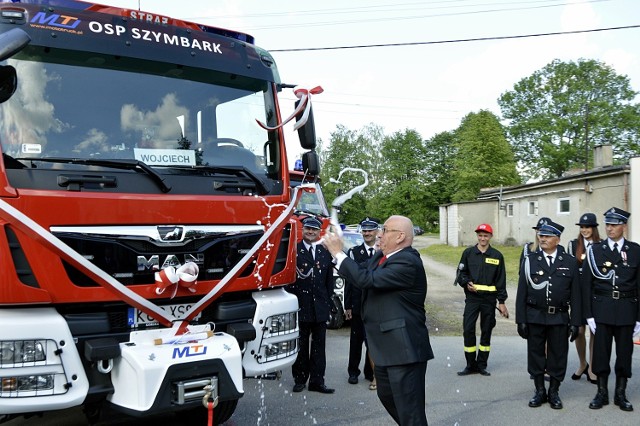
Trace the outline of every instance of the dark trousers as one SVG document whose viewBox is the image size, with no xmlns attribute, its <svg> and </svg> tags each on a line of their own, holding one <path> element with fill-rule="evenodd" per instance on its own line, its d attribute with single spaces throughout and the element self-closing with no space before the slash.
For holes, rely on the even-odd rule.
<svg viewBox="0 0 640 426">
<path fill-rule="evenodd" d="M 366 341 L 364 325 L 360 315 L 352 315 L 351 322 L 351 328 L 348 367 L 348 375 L 358 377 L 361 372 L 359 367 L 362 356 L 362 351 L 363 343 L 366 344 Z M 363 370 L 365 379 L 373 379 L 373 371 L 369 357 L 369 352 L 367 346 Z"/>
<path fill-rule="evenodd" d="M 616 358 L 614 370 L 617 377 L 627 378 L 631 378 L 632 372 L 633 336 L 634 325 L 614 326 L 596 322 L 596 332 L 594 336 L 593 362 L 592 371 L 599 376 L 607 376 L 611 373 L 610 362 L 612 347 L 612 343 L 615 338 L 616 352 Z"/>
<path fill-rule="evenodd" d="M 427 362 L 383 367 L 375 364 L 375 375 L 377 383 L 377 394 L 382 404 L 394 420 L 401 426 L 423 426 L 428 424 L 425 411 L 425 389 Z"/>
<path fill-rule="evenodd" d="M 552 377 L 561 382 L 565 379 L 569 344 L 568 339 L 568 329 L 567 325 L 552 325 L 534 324 L 528 323 L 529 335 L 527 341 L 527 350 L 528 370 L 529 374 L 535 377 L 544 375 L 545 371 Z"/>
<path fill-rule="evenodd" d="M 496 324 L 495 314 L 496 302 L 495 298 L 485 298 L 472 296 L 468 296 L 465 301 L 465 307 L 463 315 L 463 333 L 465 357 L 467 361 L 467 365 L 472 368 L 486 369 L 490 350 L 490 344 L 492 331 Z M 476 348 L 476 322 L 480 315 L 480 326 L 481 330 L 480 347 Z M 476 349 L 478 349 L 478 354 L 476 360 Z"/>
<path fill-rule="evenodd" d="M 299 322 L 299 351 L 296 360 L 292 366 L 292 373 L 296 384 L 304 384 L 309 380 L 309 385 L 323 385 L 326 366 L 326 356 L 325 352 L 326 334 L 326 322 Z"/>
</svg>

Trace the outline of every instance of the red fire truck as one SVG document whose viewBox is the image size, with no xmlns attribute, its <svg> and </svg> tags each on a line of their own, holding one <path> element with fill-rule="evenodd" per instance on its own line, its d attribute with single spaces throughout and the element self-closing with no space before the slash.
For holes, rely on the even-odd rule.
<svg viewBox="0 0 640 426">
<path fill-rule="evenodd" d="M 281 83 L 273 57 L 246 34 L 177 20 L 168 17 L 71 0 L 0 1 L 0 294 L 0 421 L 26 414 L 83 406 L 90 421 L 96 421 L 105 406 L 139 417 L 172 411 L 205 418 L 213 411 L 216 424 L 229 419 L 243 393 L 243 378 L 278 372 L 292 364 L 298 351 L 297 300 L 282 287 L 295 281 L 295 244 L 298 232 L 291 215 L 301 191 L 291 191 L 278 93 L 294 87 Z M 297 118 L 305 168 L 312 175 L 319 174 L 312 115 L 307 115 L 312 91 L 298 90 Z"/>
</svg>

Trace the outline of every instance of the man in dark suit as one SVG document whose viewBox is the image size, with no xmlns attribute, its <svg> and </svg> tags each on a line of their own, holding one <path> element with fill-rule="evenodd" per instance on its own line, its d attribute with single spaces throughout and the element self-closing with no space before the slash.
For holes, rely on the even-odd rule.
<svg viewBox="0 0 640 426">
<path fill-rule="evenodd" d="M 295 362 L 291 368 L 295 383 L 292 392 L 300 392 L 305 388 L 305 384 L 309 381 L 309 391 L 314 391 L 322 393 L 334 393 L 335 390 L 325 386 L 324 379 L 326 364 L 326 354 L 325 350 L 327 322 L 332 304 L 331 299 L 333 292 L 333 269 L 332 258 L 328 251 L 318 242 L 321 228 L 321 222 L 312 216 L 303 220 L 303 240 L 297 244 L 297 281 L 288 287 L 288 291 L 297 296 L 299 305 L 299 351 Z"/>
<path fill-rule="evenodd" d="M 434 357 L 429 338 L 424 307 L 427 290 L 427 280 L 423 264 L 419 254 L 411 245 L 413 241 L 413 224 L 408 218 L 401 216 L 391 216 L 385 223 L 380 233 L 380 249 L 366 265 L 361 265 L 346 256 L 342 251 L 342 240 L 332 233 L 325 236 L 324 243 L 336 260 L 339 273 L 363 291 L 362 315 L 371 356 L 374 362 L 378 396 L 387 411 L 399 425 L 426 425 L 425 402 L 425 378 L 428 360 Z"/>
<path fill-rule="evenodd" d="M 350 337 L 348 368 L 348 382 L 351 384 L 357 384 L 360 373 L 360 364 L 362 356 L 362 348 L 365 341 L 365 330 L 361 315 L 362 295 L 362 291 L 351 282 L 346 279 L 345 292 L 345 318 L 350 321 L 351 332 Z M 347 254 L 350 258 L 361 264 L 367 263 L 376 252 L 375 245 L 379 227 L 378 221 L 368 217 L 359 222 L 360 230 L 364 240 L 363 244 L 350 248 Z M 363 370 L 365 379 L 372 381 L 374 380 L 373 369 L 369 359 L 369 352 L 367 348 Z"/>
<path fill-rule="evenodd" d="M 632 375 L 633 336 L 640 332 L 640 310 L 639 305 L 640 283 L 640 245 L 623 238 L 630 212 L 614 207 L 605 212 L 604 218 L 605 227 L 608 238 L 588 248 L 582 275 L 583 302 L 584 316 L 591 330 L 594 334 L 593 371 L 597 376 L 598 392 L 588 407 L 598 409 L 609 403 L 608 388 L 608 377 L 611 371 L 610 362 L 613 341 L 615 338 L 616 355 L 615 368 L 616 380 L 614 403 L 624 411 L 632 411 L 633 407 L 626 397 L 627 380 Z"/>
<path fill-rule="evenodd" d="M 563 405 L 559 395 L 559 387 L 566 374 L 567 364 L 569 331 L 572 342 L 577 336 L 582 317 L 580 309 L 581 299 L 578 267 L 574 257 L 569 255 L 559 248 L 560 236 L 565 227 L 551 221 L 539 227 L 537 235 L 541 251 L 529 254 L 524 260 L 520 271 L 516 303 L 516 320 L 519 335 L 527 341 L 527 361 L 529 374 L 534 377 L 535 393 L 529 403 L 529 407 L 538 407 L 548 401 L 552 409 L 562 409 Z M 546 370 L 550 377 L 549 393 L 546 392 L 544 376 Z"/>
</svg>

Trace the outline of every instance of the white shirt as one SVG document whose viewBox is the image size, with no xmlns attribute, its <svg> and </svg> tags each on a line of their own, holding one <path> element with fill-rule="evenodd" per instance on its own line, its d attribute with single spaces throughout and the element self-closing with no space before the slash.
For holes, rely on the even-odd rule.
<svg viewBox="0 0 640 426">
<path fill-rule="evenodd" d="M 608 243 L 609 247 L 613 252 L 614 248 L 614 243 L 616 243 L 618 252 L 620 252 L 624 244 L 624 238 L 619 239 L 621 240 L 615 241 L 614 241 L 609 238 L 608 239 Z"/>
</svg>

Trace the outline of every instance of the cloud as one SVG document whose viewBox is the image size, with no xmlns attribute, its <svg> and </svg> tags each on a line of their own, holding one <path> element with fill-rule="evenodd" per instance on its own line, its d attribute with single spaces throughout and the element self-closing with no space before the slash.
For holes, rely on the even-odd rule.
<svg viewBox="0 0 640 426">
<path fill-rule="evenodd" d="M 144 111 L 140 109 L 134 104 L 126 104 L 122 106 L 120 115 L 121 127 L 122 131 L 131 131 L 139 133 L 140 143 L 147 144 L 152 143 L 151 147 L 164 148 L 161 142 L 167 142 L 173 145 L 183 135 L 177 118 L 183 115 L 188 122 L 189 109 L 180 105 L 176 93 L 169 93 L 163 97 L 160 105 L 153 111 Z"/>
</svg>

